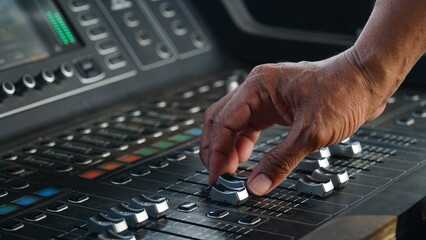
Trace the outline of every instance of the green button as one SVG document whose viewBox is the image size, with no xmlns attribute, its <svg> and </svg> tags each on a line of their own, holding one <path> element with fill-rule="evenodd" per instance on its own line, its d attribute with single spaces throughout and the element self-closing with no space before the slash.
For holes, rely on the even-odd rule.
<svg viewBox="0 0 426 240">
<path fill-rule="evenodd" d="M 187 135 L 181 134 L 177 134 L 179 135 L 176 135 L 170 138 L 169 139 L 176 142 L 184 142 L 189 140 L 193 137 Z"/>
<path fill-rule="evenodd" d="M 156 153 L 157 151 L 158 153 L 158 150 L 151 148 L 142 148 L 134 152 L 136 153 L 136 154 L 144 156 L 150 156 Z"/>
<path fill-rule="evenodd" d="M 167 149 L 174 146 L 176 144 L 172 142 L 162 141 L 157 143 L 156 143 L 151 146 L 162 149 Z"/>
</svg>

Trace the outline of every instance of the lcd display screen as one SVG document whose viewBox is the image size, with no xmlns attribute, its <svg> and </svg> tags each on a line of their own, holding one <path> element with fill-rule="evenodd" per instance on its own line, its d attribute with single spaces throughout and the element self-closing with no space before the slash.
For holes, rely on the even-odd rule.
<svg viewBox="0 0 426 240">
<path fill-rule="evenodd" d="M 52 0 L 9 0 L 7 1 L 0 1 L 0 71 L 14 67 L 23 64 L 37 61 L 47 58 L 52 55 L 81 46 L 79 40 L 64 17 Z"/>
</svg>

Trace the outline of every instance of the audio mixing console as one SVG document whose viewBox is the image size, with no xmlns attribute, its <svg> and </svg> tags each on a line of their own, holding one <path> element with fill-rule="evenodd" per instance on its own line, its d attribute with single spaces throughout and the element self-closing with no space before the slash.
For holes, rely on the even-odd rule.
<svg viewBox="0 0 426 240">
<path fill-rule="evenodd" d="M 231 69 L 221 66 L 220 47 L 190 1 L 146 0 L 123 1 L 83 0 L 37 0 L 23 1 L 16 0 L 0 4 L 0 79 L 1 86 L 0 115 L 0 240 L 49 239 L 66 240 L 89 239 L 310 239 L 351 239 L 408 234 L 425 226 L 426 166 L 426 94 L 423 88 L 401 89 L 388 102 L 385 112 L 376 120 L 365 125 L 352 136 L 338 144 L 321 149 L 306 156 L 286 180 L 270 193 L 261 197 L 250 195 L 245 186 L 246 178 L 263 156 L 287 136 L 290 126 L 275 126 L 262 133 L 248 161 L 240 164 L 236 173 L 222 175 L 213 187 L 208 184 L 208 173 L 198 156 L 204 110 L 246 79 L 248 67 Z"/>
</svg>

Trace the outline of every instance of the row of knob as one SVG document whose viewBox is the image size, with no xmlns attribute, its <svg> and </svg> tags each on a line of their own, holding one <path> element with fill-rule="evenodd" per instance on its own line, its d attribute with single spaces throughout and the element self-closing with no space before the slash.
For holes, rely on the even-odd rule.
<svg viewBox="0 0 426 240">
<path fill-rule="evenodd" d="M 349 137 L 340 143 L 332 146 L 323 148 L 310 154 L 298 164 L 295 170 L 308 173 L 296 182 L 295 187 L 298 192 L 305 193 L 321 197 L 329 196 L 335 188 L 342 188 L 348 183 L 349 179 L 348 173 L 344 170 L 338 170 L 330 168 L 328 158 L 331 156 L 335 157 L 352 158 L 363 150 L 362 149 L 361 144 L 357 141 L 351 142 Z"/>
<path fill-rule="evenodd" d="M 98 239 L 136 239 L 134 235 L 125 231 L 129 228 L 127 227 L 137 228 L 143 225 L 147 222 L 149 217 L 154 218 L 158 218 L 165 215 L 169 208 L 168 203 L 166 198 L 157 196 L 151 197 L 141 194 L 141 195 L 133 198 L 129 204 L 122 203 L 116 207 L 112 207 L 107 214 L 103 213 L 99 213 L 99 214 L 90 218 L 87 224 L 87 228 L 90 233 L 98 234 Z"/>
<path fill-rule="evenodd" d="M 24 74 L 18 82 L 14 84 L 11 80 L 6 80 L 1 83 L 0 90 L 0 102 L 6 98 L 13 95 L 23 95 L 27 91 L 33 89 L 40 89 L 44 86 L 51 83 L 56 82 L 72 77 L 74 74 L 74 70 L 72 65 L 68 63 L 62 63 L 57 70 L 53 71 L 48 68 L 43 69 L 35 78 L 30 74 Z"/>
<path fill-rule="evenodd" d="M 348 183 L 349 179 L 348 173 L 344 170 L 337 170 L 329 168 L 329 163 L 328 159 L 331 155 L 335 156 L 351 158 L 362 151 L 361 145 L 358 141 L 352 142 L 347 138 L 340 143 L 332 146 L 323 148 L 310 154 L 296 167 L 295 171 L 300 171 L 308 174 L 305 175 L 296 182 L 295 187 L 298 192 L 324 197 L 330 195 L 334 188 L 342 188 Z M 235 205 L 239 205 L 243 203 L 248 199 L 249 195 L 245 185 L 246 177 L 235 176 L 228 173 L 218 177 L 215 186 L 212 186 L 210 193 L 211 200 Z"/>
</svg>

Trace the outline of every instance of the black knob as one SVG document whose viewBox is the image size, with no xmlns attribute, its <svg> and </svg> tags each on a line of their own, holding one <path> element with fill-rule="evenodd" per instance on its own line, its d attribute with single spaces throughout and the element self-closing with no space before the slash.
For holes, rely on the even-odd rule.
<svg viewBox="0 0 426 240">
<path fill-rule="evenodd" d="M 14 83 L 8 80 L 1 82 L 0 91 L 0 102 L 4 100 L 6 98 L 13 95 L 15 93 L 16 89 Z"/>
<path fill-rule="evenodd" d="M 74 69 L 72 65 L 68 63 L 62 63 L 56 71 L 54 73 L 56 77 L 57 75 L 57 81 L 64 80 L 70 78 L 74 75 Z"/>
<path fill-rule="evenodd" d="M 53 83 L 56 79 L 55 73 L 50 69 L 48 68 L 44 68 L 37 77 L 37 83 L 36 87 L 38 88 L 42 88 L 44 85 L 48 84 Z"/>
<path fill-rule="evenodd" d="M 34 78 L 31 74 L 24 74 L 21 78 L 16 84 L 16 94 L 21 95 L 22 95 L 28 90 L 32 89 L 36 87 L 36 82 Z"/>
</svg>

